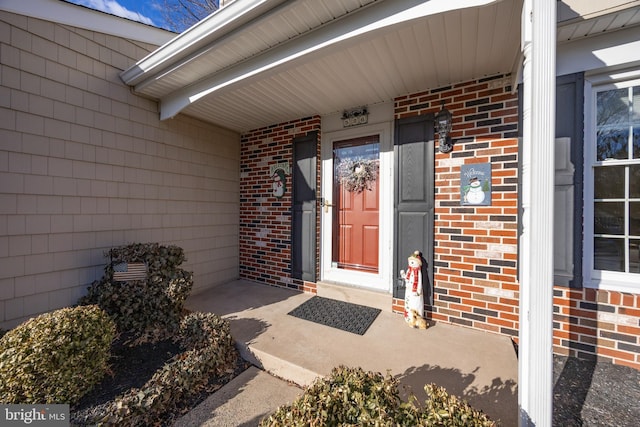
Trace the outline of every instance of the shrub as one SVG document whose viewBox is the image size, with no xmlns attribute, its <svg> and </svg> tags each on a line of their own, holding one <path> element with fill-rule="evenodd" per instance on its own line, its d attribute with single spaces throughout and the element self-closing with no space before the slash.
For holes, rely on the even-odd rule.
<svg viewBox="0 0 640 427">
<path fill-rule="evenodd" d="M 326 425 L 355 426 L 461 426 L 488 427 L 496 425 L 485 415 L 473 409 L 469 405 L 453 396 L 449 396 L 443 388 L 432 385 L 425 386 L 430 398 L 423 408 L 415 404 L 415 398 L 406 403 L 400 399 L 398 387 L 399 381 L 389 375 L 385 376 L 379 373 L 366 372 L 360 368 L 349 368 L 341 366 L 333 369 L 328 377 L 316 380 L 304 393 L 291 404 L 280 407 L 276 412 L 261 420 L 260 427 Z"/>
<path fill-rule="evenodd" d="M 91 424 L 127 426 L 155 425 L 162 416 L 175 410 L 179 403 L 197 394 L 205 388 L 212 377 L 232 373 L 237 362 L 238 356 L 233 343 L 228 322 L 215 314 L 194 312 L 184 317 L 180 324 L 177 340 L 186 350 L 182 353 L 177 355 L 151 378 L 141 389 L 132 389 L 109 404 L 102 415 L 93 420 L 85 420 Z"/>
<path fill-rule="evenodd" d="M 106 313 L 96 305 L 71 308 L 65 308 L 41 315 L 31 319 L 6 333 L 0 340 L 0 401 L 4 403 L 75 403 L 98 382 L 102 379 L 107 370 L 111 344 L 115 334 L 115 325 Z"/>
<path fill-rule="evenodd" d="M 111 249 L 105 255 L 110 258 L 110 262 L 105 268 L 105 274 L 102 279 L 92 284 L 87 295 L 80 300 L 80 304 L 97 304 L 107 312 L 115 321 L 120 331 L 129 331 L 141 333 L 153 328 L 164 328 L 171 329 L 176 327 L 183 312 L 185 301 L 193 286 L 192 274 L 178 267 L 185 259 L 182 248 L 175 246 L 162 246 L 156 243 L 142 244 L 138 243 Z M 113 281 L 114 266 L 122 262 L 133 263 L 145 263 L 147 267 L 147 279 L 121 282 Z"/>
<path fill-rule="evenodd" d="M 341 366 L 333 369 L 329 377 L 317 380 L 297 399 L 290 405 L 282 406 L 272 415 L 262 420 L 260 426 L 268 426 L 337 425 L 392 425 L 401 403 L 397 386 L 398 381 L 390 376 L 384 377 L 381 373 L 366 372 L 360 368 L 349 368 Z"/>
<path fill-rule="evenodd" d="M 432 426 L 449 426 L 488 427 L 495 426 L 495 422 L 491 421 L 484 413 L 471 407 L 467 402 L 447 393 L 445 389 L 434 384 L 425 385 L 425 390 L 428 397 L 421 418 L 423 425 Z"/>
</svg>

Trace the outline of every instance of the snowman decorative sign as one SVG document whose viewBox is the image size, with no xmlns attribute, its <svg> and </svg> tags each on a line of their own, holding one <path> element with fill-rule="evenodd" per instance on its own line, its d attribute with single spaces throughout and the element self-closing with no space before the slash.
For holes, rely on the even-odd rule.
<svg viewBox="0 0 640 427">
<path fill-rule="evenodd" d="M 286 192 L 287 189 L 286 184 L 286 175 L 290 173 L 290 167 L 288 161 L 283 163 L 277 163 L 270 166 L 270 174 L 272 181 L 272 195 L 277 198 L 282 198 Z"/>
<path fill-rule="evenodd" d="M 491 205 L 491 163 L 479 164 L 461 165 L 461 173 L 460 177 L 461 189 L 461 205 L 474 205 L 487 206 Z"/>
</svg>

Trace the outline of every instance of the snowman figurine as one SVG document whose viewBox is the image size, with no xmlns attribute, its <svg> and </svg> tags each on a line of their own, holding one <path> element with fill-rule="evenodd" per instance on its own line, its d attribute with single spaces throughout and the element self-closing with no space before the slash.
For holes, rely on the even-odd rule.
<svg viewBox="0 0 640 427">
<path fill-rule="evenodd" d="M 404 318 L 406 322 L 412 324 L 416 321 L 415 316 L 422 318 L 424 315 L 424 302 L 422 282 L 422 262 L 419 250 L 415 251 L 412 255 L 408 257 L 408 267 L 407 271 L 401 270 L 401 275 L 405 281 L 405 297 Z"/>
<path fill-rule="evenodd" d="M 472 177 L 470 181 L 467 192 L 465 196 L 467 203 L 472 204 L 481 204 L 485 198 L 485 194 L 481 187 L 481 181 L 476 177 Z"/>
</svg>

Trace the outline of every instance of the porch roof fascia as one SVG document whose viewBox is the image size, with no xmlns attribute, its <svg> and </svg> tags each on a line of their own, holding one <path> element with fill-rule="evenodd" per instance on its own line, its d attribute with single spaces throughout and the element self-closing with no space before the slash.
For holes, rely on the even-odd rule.
<svg viewBox="0 0 640 427">
<path fill-rule="evenodd" d="M 241 28 L 249 22 L 272 11 L 286 0 L 244 0 L 242 1 L 235 1 L 215 12 L 166 43 L 162 46 L 139 61 L 134 65 L 120 74 L 121 78 L 126 84 L 139 87 L 146 81 L 161 77 L 168 69 L 178 67 L 184 62 L 193 59 L 190 55 L 201 53 L 211 43 Z"/>
<path fill-rule="evenodd" d="M 304 34 L 242 61 L 242 52 L 238 52 L 238 62 L 232 66 L 173 91 L 160 99 L 160 119 L 164 120 L 173 117 L 201 98 L 303 57 L 356 37 L 397 24 L 455 10 L 484 6 L 501 0 L 395 0 L 377 2 L 310 30 Z M 231 37 L 256 19 L 267 19 L 277 12 L 283 0 L 247 0 L 240 2 L 233 2 L 146 57 L 135 65 L 121 73 L 122 80 L 137 91 L 142 90 L 148 84 L 213 48 L 221 38 Z M 231 6 L 246 3 L 243 8 Z"/>
</svg>

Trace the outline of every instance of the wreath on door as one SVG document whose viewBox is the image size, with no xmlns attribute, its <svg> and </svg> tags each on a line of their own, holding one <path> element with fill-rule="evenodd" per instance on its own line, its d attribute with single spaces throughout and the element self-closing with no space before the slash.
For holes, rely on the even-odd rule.
<svg viewBox="0 0 640 427">
<path fill-rule="evenodd" d="M 359 193 L 371 189 L 371 183 L 377 180 L 379 168 L 379 161 L 376 159 L 346 159 L 340 161 L 338 165 L 338 175 L 341 184 L 347 191 Z"/>
</svg>

